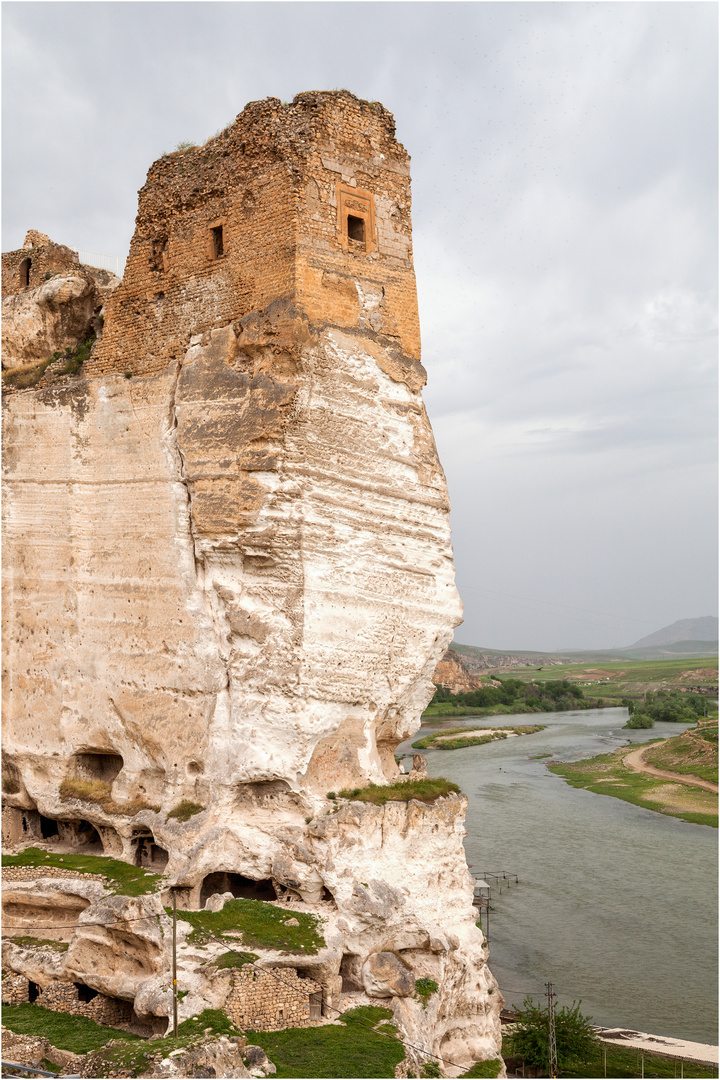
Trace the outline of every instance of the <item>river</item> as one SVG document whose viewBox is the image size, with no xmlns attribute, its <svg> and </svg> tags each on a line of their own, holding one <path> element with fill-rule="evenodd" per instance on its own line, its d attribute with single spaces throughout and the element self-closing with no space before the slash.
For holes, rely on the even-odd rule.
<svg viewBox="0 0 720 1080">
<path fill-rule="evenodd" d="M 573 788 L 531 756 L 552 753 L 559 760 L 580 760 L 627 743 L 678 734 L 686 725 L 656 723 L 654 730 L 621 730 L 628 716 L 624 708 L 588 711 L 427 722 L 413 738 L 398 748 L 398 754 L 412 753 L 411 742 L 431 732 L 458 726 L 543 723 L 549 727 L 535 734 L 449 751 L 425 751 L 430 774 L 454 780 L 468 796 L 466 852 L 473 874 L 504 869 L 518 875 L 519 884 L 493 891 L 490 921 L 490 966 L 509 1005 L 520 1005 L 525 995 L 544 997 L 544 982 L 552 981 L 561 1006 L 582 999 L 581 1011 L 601 1026 L 620 1026 L 707 1043 L 717 1043 L 717 881 L 717 829 L 685 822 L 608 797 Z"/>
</svg>

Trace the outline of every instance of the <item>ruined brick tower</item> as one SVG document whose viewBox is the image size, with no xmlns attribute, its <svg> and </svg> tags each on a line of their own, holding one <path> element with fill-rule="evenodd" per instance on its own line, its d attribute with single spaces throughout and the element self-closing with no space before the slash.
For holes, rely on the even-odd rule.
<svg viewBox="0 0 720 1080">
<path fill-rule="evenodd" d="M 395 138 L 394 117 L 379 103 L 366 103 L 346 91 L 302 93 L 287 105 L 275 97 L 249 104 L 233 124 L 202 146 L 165 155 L 152 165 L 140 196 L 136 227 L 122 285 L 108 305 L 105 336 L 88 370 L 93 373 L 117 371 L 151 374 L 184 355 L 190 336 L 231 323 L 280 299 L 291 301 L 312 322 L 368 330 L 386 338 L 409 358 L 420 359 L 420 339 L 411 243 L 409 156 Z"/>
</svg>

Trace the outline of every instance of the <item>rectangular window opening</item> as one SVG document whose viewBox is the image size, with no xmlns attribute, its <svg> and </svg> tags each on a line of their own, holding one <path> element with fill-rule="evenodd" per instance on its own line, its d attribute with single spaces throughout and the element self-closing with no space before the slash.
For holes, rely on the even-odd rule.
<svg viewBox="0 0 720 1080">
<path fill-rule="evenodd" d="M 365 222 L 364 218 L 359 217 L 352 215 L 348 215 L 347 220 L 347 225 L 348 239 L 365 243 Z"/>
<path fill-rule="evenodd" d="M 213 255 L 215 259 L 220 258 L 224 253 L 223 226 L 219 225 L 211 229 L 213 248 Z"/>
</svg>

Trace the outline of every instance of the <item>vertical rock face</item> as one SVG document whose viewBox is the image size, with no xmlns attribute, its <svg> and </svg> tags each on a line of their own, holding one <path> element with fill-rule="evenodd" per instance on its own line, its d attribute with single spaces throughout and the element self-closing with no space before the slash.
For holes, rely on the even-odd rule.
<svg viewBox="0 0 720 1080">
<path fill-rule="evenodd" d="M 395 803 L 325 818 L 327 791 L 396 779 L 395 746 L 418 728 L 436 667 L 462 615 L 453 575 L 446 485 L 420 392 L 424 384 L 411 249 L 409 166 L 388 111 L 342 93 L 301 94 L 287 107 L 275 99 L 251 104 L 228 129 L 201 148 L 162 157 L 147 174 L 124 281 L 106 300 L 104 332 L 80 378 L 5 397 L 5 802 L 46 819 L 92 827 L 98 848 L 131 861 L 158 860 L 195 906 L 210 874 L 266 880 L 328 915 L 337 957 L 323 979 L 329 1001 L 340 1001 L 343 961 L 363 993 L 362 965 L 378 952 L 409 948 L 418 977 L 432 971 L 441 988 L 433 1013 L 395 994 L 429 1047 L 452 1037 L 456 1057 L 495 1057 L 499 994 L 490 1010 L 481 931 L 476 929 L 461 841 L 464 801 L 454 796 L 431 805 Z M 172 815 L 184 799 L 195 804 L 193 816 Z M 433 844 L 417 848 L 418 821 Z M 398 854 L 417 867 L 410 873 L 393 864 Z"/>
</svg>

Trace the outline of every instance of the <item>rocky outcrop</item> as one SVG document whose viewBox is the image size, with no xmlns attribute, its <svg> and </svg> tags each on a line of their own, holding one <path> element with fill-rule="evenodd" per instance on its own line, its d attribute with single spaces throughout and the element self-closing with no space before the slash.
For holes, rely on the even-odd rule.
<svg viewBox="0 0 720 1080">
<path fill-rule="evenodd" d="M 209 1039 L 196 1048 L 175 1050 L 167 1057 L 162 1059 L 148 1075 L 153 1078 L 200 1076 L 206 1076 L 234 1078 L 270 1075 L 276 1071 L 271 1064 L 268 1070 L 249 1071 L 243 1059 L 243 1054 L 247 1048 L 241 1048 L 238 1039 L 221 1036 L 215 1039 Z M 266 1055 L 260 1051 L 266 1063 Z M 253 1047 L 252 1052 L 261 1048 Z"/>
<path fill-rule="evenodd" d="M 411 969 L 406 963 L 393 953 L 389 952 L 381 952 L 370 955 L 363 965 L 362 972 L 363 982 L 366 993 L 371 997 L 408 997 L 415 991 L 415 977 Z"/>
<path fill-rule="evenodd" d="M 106 299 L 119 283 L 119 279 L 111 272 L 86 266 L 79 266 L 73 269 L 56 273 L 37 287 L 4 297 L 2 303 L 2 370 L 12 371 L 48 360 L 56 352 L 72 351 L 82 342 L 101 331 L 103 310 Z"/>
<path fill-rule="evenodd" d="M 290 916 L 310 911 L 322 916 L 325 947 L 301 960 L 331 1010 L 370 1000 L 391 1001 L 398 1024 L 424 1048 L 466 1062 L 497 1055 L 500 1004 L 475 916 L 462 842 L 465 799 L 452 796 L 431 802 L 328 801 L 327 793 L 398 780 L 395 748 L 416 730 L 433 690 L 432 675 L 462 616 L 453 571 L 446 484 L 425 410 L 410 232 L 408 159 L 386 111 L 343 92 L 253 103 L 227 131 L 204 147 L 160 160 L 148 174 L 123 284 L 107 299 L 104 335 L 81 375 L 5 396 L 5 801 L 10 841 L 107 854 L 161 873 L 182 907 L 200 909 L 216 892 L 283 902 Z M 104 895 L 83 908 L 63 964 L 65 977 L 132 1002 L 138 1015 L 169 1016 L 167 923 L 160 900 Z M 184 1016 L 226 1003 L 233 983 L 229 971 L 208 969 L 208 947 L 191 940 L 186 923 L 181 960 Z M 424 1008 L 411 991 L 416 976 L 438 982 L 437 1001 Z M 261 963 L 298 967 L 299 957 L 265 949 Z M 30 963 L 12 952 L 12 971 Z"/>
<path fill-rule="evenodd" d="M 443 655 L 433 674 L 434 685 L 443 686 L 453 694 L 469 692 L 481 688 L 483 684 L 480 677 L 472 674 L 465 662 L 463 657 L 452 649 L 448 649 Z"/>
</svg>

